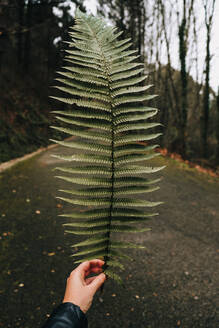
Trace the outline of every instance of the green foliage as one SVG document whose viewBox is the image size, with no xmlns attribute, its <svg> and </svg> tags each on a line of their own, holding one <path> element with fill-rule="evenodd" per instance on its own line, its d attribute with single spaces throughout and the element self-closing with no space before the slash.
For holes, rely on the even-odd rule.
<svg viewBox="0 0 219 328">
<path fill-rule="evenodd" d="M 68 182 L 70 186 L 68 190 L 61 190 L 66 195 L 58 198 L 70 204 L 83 206 L 85 210 L 62 215 L 69 218 L 70 222 L 66 223 L 68 233 L 79 235 L 87 235 L 87 239 L 72 246 L 82 248 L 79 252 L 72 255 L 80 258 L 75 263 L 94 258 L 103 258 L 105 262 L 105 273 L 117 281 L 121 281 L 115 270 L 124 268 L 120 260 L 128 257 L 116 249 L 123 248 L 142 248 L 142 246 L 124 242 L 113 241 L 112 232 L 144 232 L 150 229 L 138 225 L 158 214 L 147 211 L 148 207 L 153 207 L 162 203 L 145 200 L 147 193 L 159 189 L 155 184 L 160 180 L 156 179 L 150 180 L 146 175 L 160 170 L 164 167 L 151 168 L 141 163 L 158 155 L 152 151 L 157 145 L 149 146 L 145 141 L 157 138 L 161 133 L 154 133 L 149 131 L 160 124 L 147 121 L 157 113 L 157 109 L 145 106 L 145 101 L 152 99 L 155 95 L 148 95 L 144 92 L 151 86 L 141 86 L 145 78 L 138 75 L 143 70 L 136 67 L 142 65 L 134 61 L 138 57 L 131 55 L 135 52 L 127 50 L 131 44 L 128 39 L 118 42 L 116 29 L 106 25 L 101 19 L 86 15 L 77 10 L 75 25 L 70 33 L 72 40 L 69 45 L 65 59 L 71 65 L 63 67 L 64 71 L 58 72 L 63 78 L 56 78 L 62 85 L 56 87 L 64 93 L 64 97 L 52 97 L 71 106 L 69 111 L 54 111 L 62 125 L 53 128 L 75 137 L 70 141 L 52 141 L 75 150 L 71 156 L 55 156 L 69 162 L 70 166 L 56 168 L 60 173 L 59 178 Z M 143 194 L 143 199 L 136 198 L 139 194 Z"/>
</svg>

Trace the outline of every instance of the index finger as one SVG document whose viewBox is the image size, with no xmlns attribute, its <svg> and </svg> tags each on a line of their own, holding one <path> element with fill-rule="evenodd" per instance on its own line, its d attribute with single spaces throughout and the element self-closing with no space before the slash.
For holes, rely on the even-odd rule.
<svg viewBox="0 0 219 328">
<path fill-rule="evenodd" d="M 92 272 L 98 273 L 97 272 L 100 270 L 104 263 L 105 262 L 99 259 L 93 259 L 95 260 L 86 261 L 82 263 L 76 268 L 76 272 L 77 272 L 84 277 Z"/>
</svg>

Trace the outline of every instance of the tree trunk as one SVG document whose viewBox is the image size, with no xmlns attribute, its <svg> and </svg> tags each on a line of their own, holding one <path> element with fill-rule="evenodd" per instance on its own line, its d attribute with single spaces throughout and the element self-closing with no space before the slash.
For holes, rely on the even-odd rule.
<svg viewBox="0 0 219 328">
<path fill-rule="evenodd" d="M 208 147 L 207 140 L 208 132 L 209 112 L 209 84 L 210 64 L 210 28 L 211 27 L 207 26 L 207 33 L 206 52 L 206 56 L 205 77 L 205 81 L 203 99 L 203 107 L 201 117 L 201 142 L 202 156 L 207 159 L 208 153 Z"/>
<path fill-rule="evenodd" d="M 210 88 L 209 84 L 210 70 L 210 63 L 211 57 L 210 50 L 211 32 L 213 16 L 214 14 L 215 0 L 210 1 L 206 0 L 204 4 L 205 18 L 205 23 L 207 35 L 206 42 L 206 48 L 205 69 L 205 81 L 203 99 L 203 106 L 200 120 L 201 130 L 201 142 L 202 156 L 207 159 L 208 153 L 208 145 L 207 141 L 208 133 L 209 111 L 209 98 Z"/>
<path fill-rule="evenodd" d="M 218 91 L 216 99 L 217 113 L 217 119 L 216 130 L 217 142 L 216 157 L 216 164 L 219 164 L 219 89 L 218 87 Z"/>
<path fill-rule="evenodd" d="M 32 17 L 32 0 L 29 0 L 27 4 L 26 23 L 25 43 L 24 46 L 24 61 L 23 66 L 25 73 L 28 73 L 29 71 L 30 66 L 31 42 L 31 35 Z"/>
<path fill-rule="evenodd" d="M 179 27 L 179 33 L 178 31 L 179 39 L 179 55 L 181 70 L 180 69 L 181 83 L 181 112 L 180 133 L 180 151 L 183 158 L 187 157 L 186 156 L 186 137 L 187 115 L 187 81 L 186 60 L 187 51 L 186 38 L 186 23 L 187 25 L 186 18 L 186 1 L 184 0 L 183 9 L 183 16 L 182 21 Z"/>
<path fill-rule="evenodd" d="M 17 56 L 18 64 L 20 67 L 23 63 L 23 35 L 24 17 L 24 9 L 25 3 L 24 5 L 24 0 L 20 0 L 18 3 L 18 25 L 17 42 Z"/>
</svg>

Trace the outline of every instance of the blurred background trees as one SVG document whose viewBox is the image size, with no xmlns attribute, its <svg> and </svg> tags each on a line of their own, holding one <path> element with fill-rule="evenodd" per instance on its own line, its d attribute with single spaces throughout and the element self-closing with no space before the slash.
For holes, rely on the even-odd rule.
<svg viewBox="0 0 219 328">
<path fill-rule="evenodd" d="M 177 152 L 185 159 L 195 161 L 201 164 L 214 167 L 219 164 L 219 109 L 218 92 L 210 86 L 210 80 L 213 55 L 211 46 L 212 38 L 212 27 L 217 18 L 215 12 L 215 0 L 100 0 L 96 2 L 98 14 L 103 16 L 124 32 L 123 36 L 132 38 L 134 48 L 138 50 L 139 60 L 145 64 L 145 71 L 148 75 L 148 82 L 154 85 L 154 93 L 160 96 L 150 104 L 159 108 L 159 114 L 157 118 L 163 125 L 162 131 L 163 135 L 160 139 L 160 144 L 171 152 Z M 0 162 L 4 161 L 30 151 L 42 145 L 46 145 L 53 131 L 49 129 L 52 118 L 49 113 L 56 104 L 48 98 L 57 68 L 62 64 L 64 44 L 60 41 L 68 39 L 67 28 L 74 23 L 73 15 L 75 7 L 79 6 L 82 11 L 86 11 L 86 4 L 90 1 L 76 0 L 0 0 L 0 158 Z"/>
</svg>

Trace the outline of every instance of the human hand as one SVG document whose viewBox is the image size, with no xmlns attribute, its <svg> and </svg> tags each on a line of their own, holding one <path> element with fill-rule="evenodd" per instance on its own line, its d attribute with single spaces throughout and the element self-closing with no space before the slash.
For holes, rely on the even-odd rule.
<svg viewBox="0 0 219 328">
<path fill-rule="evenodd" d="M 96 259 L 95 260 L 87 261 L 80 264 L 76 269 L 72 271 L 67 281 L 66 289 L 64 298 L 62 303 L 69 302 L 78 305 L 83 312 L 86 313 L 90 307 L 92 303 L 93 297 L 96 292 L 104 282 L 106 278 L 106 274 L 102 273 L 102 268 L 104 261 Z M 89 278 L 85 278 L 92 273 L 100 273 L 99 275 Z"/>
</svg>

